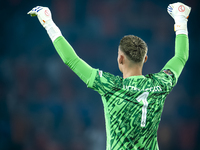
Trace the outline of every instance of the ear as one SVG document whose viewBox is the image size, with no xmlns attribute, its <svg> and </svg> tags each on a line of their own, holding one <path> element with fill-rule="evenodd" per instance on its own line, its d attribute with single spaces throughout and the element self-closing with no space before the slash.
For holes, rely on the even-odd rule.
<svg viewBox="0 0 200 150">
<path fill-rule="evenodd" d="M 146 54 L 144 61 L 144 63 L 146 63 L 148 58 L 148 56 Z"/>
<path fill-rule="evenodd" d="M 124 56 L 120 54 L 119 57 L 119 64 L 123 64 L 124 62 Z"/>
</svg>

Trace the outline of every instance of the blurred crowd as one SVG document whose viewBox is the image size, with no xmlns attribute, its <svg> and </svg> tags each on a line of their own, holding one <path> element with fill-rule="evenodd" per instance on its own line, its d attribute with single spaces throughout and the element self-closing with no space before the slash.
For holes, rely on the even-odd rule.
<svg viewBox="0 0 200 150">
<path fill-rule="evenodd" d="M 37 0 L 33 1 L 27 0 L 6 0 L 1 2 L 0 6 L 1 20 L 1 32 L 0 41 L 1 45 L 0 56 L 0 150 L 105 150 L 106 144 L 106 138 L 103 107 L 100 95 L 87 87 L 62 61 L 54 48 L 52 43 L 45 30 L 40 24 L 36 17 L 32 18 L 25 14 L 36 5 L 49 7 L 52 12 L 53 19 L 62 32 L 63 35 L 69 42 L 75 50 L 77 54 L 91 66 L 116 75 L 121 75 L 117 66 L 117 54 L 119 42 L 124 35 L 133 34 L 142 38 L 148 45 L 148 55 L 149 59 L 144 66 L 143 74 L 154 73 L 159 72 L 168 60 L 174 55 L 175 41 L 175 34 L 173 30 L 174 21 L 168 14 L 166 10 L 168 4 L 175 2 L 171 0 L 162 1 L 158 0 L 45 0 L 41 1 Z M 199 36 L 200 32 L 198 18 L 200 15 L 199 4 L 199 0 L 183 0 L 182 2 L 192 7 L 192 11 L 188 23 L 190 46 L 190 54 L 189 59 L 179 79 L 178 83 L 167 97 L 158 133 L 158 142 L 161 150 L 195 150 L 200 149 L 200 80 L 199 82 L 200 66 L 199 58 L 200 52 L 200 40 Z"/>
</svg>

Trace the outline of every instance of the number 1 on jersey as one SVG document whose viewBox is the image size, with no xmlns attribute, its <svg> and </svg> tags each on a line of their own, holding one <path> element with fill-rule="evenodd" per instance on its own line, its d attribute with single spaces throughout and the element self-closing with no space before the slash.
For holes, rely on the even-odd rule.
<svg viewBox="0 0 200 150">
<path fill-rule="evenodd" d="M 136 99 L 139 103 L 142 99 L 143 104 L 142 111 L 141 126 L 141 127 L 145 127 L 146 123 L 146 119 L 147 109 L 148 105 L 147 98 L 149 94 L 149 92 L 145 92 L 143 93 L 136 98 Z"/>
</svg>

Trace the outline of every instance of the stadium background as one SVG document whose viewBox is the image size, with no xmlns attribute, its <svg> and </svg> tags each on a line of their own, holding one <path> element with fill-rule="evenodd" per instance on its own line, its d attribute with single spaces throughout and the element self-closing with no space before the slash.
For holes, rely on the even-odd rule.
<svg viewBox="0 0 200 150">
<path fill-rule="evenodd" d="M 0 39 L 1 46 L 0 55 L 0 150 L 105 150 L 106 137 L 105 130 L 103 108 L 100 96 L 95 92 L 87 88 L 85 84 L 64 64 L 56 52 L 46 32 L 40 24 L 36 17 L 32 18 L 25 14 L 30 10 L 37 5 L 50 7 L 54 20 L 66 38 L 71 44 L 79 56 L 93 67 L 112 73 L 116 75 L 121 75 L 117 66 L 117 53 L 119 41 L 124 35 L 133 34 L 138 36 L 145 40 L 149 48 L 148 54 L 149 58 L 147 62 L 144 66 L 143 74 L 159 72 L 165 64 L 174 54 L 175 35 L 173 29 L 174 20 L 168 15 L 166 9 L 169 3 L 176 2 L 171 0 L 162 1 L 158 0 L 45 0 L 41 1 L 37 0 L 32 1 L 28 0 L 5 0 L 0 3 L 1 22 L 0 25 L 1 32 Z M 200 149 L 200 83 L 199 79 L 200 69 L 199 54 L 200 56 L 200 38 L 199 21 L 200 13 L 198 0 L 184 0 L 183 2 L 192 7 L 192 11 L 188 23 L 190 46 L 190 57 L 179 79 L 178 83 L 166 100 L 161 122 L 158 133 L 158 139 L 160 150 L 195 150 Z"/>
</svg>

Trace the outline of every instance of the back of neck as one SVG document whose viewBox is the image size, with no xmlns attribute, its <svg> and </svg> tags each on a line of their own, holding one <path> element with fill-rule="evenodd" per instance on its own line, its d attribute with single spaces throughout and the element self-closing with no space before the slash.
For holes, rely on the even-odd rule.
<svg viewBox="0 0 200 150">
<path fill-rule="evenodd" d="M 131 68 L 126 67 L 128 68 L 123 68 L 123 77 L 124 79 L 129 77 L 132 76 L 137 76 L 142 75 L 142 67 L 138 66 L 135 66 Z"/>
</svg>

